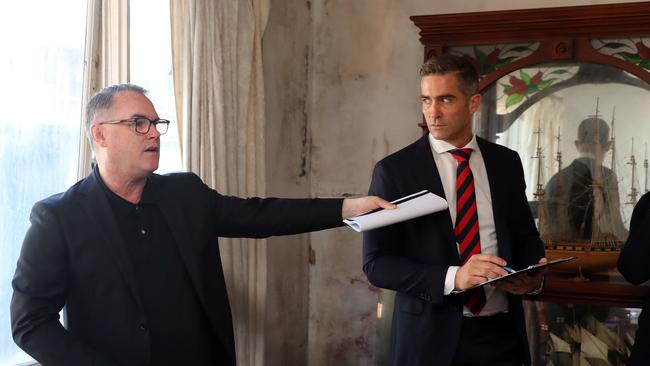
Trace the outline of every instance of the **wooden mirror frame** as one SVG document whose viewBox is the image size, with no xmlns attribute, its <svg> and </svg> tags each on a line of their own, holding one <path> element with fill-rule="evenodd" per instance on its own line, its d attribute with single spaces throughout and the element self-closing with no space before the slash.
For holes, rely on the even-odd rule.
<svg viewBox="0 0 650 366">
<path fill-rule="evenodd" d="M 506 11 L 475 12 L 471 13 L 415 16 L 409 17 L 420 30 L 420 40 L 424 47 L 424 59 L 444 52 L 451 47 L 527 43 L 540 43 L 534 52 L 483 75 L 480 84 L 480 92 L 484 91 L 502 77 L 518 69 L 544 63 L 560 61 L 580 61 L 612 66 L 632 74 L 650 85 L 650 71 L 619 58 L 601 53 L 593 48 L 591 40 L 650 36 L 650 2 L 531 9 Z M 635 307 L 641 308 L 648 293 L 648 287 L 594 281 L 578 282 L 547 278 L 544 293 L 538 298 L 543 301 L 579 304 L 594 304 L 608 306 Z M 421 124 L 422 129 L 426 130 L 426 124 Z"/>
</svg>

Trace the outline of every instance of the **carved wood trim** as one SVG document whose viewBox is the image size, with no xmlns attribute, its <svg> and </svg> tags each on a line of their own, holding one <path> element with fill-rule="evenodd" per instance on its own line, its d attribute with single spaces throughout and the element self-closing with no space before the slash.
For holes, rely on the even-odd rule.
<svg viewBox="0 0 650 366">
<path fill-rule="evenodd" d="M 409 17 L 420 30 L 420 41 L 428 47 L 436 45 L 471 45 L 476 44 L 511 43 L 535 40 L 546 40 L 565 37 L 580 38 L 618 37 L 650 35 L 650 2 L 629 3 L 532 9 L 505 11 L 475 12 L 471 13 L 415 16 Z"/>
<path fill-rule="evenodd" d="M 562 303 L 581 304 L 596 304 L 609 306 L 624 307 L 642 308 L 645 300 L 650 290 L 648 287 L 628 285 L 628 284 L 593 282 L 578 282 L 567 280 L 562 280 L 547 278 L 544 292 L 537 299 L 543 301 Z"/>
</svg>

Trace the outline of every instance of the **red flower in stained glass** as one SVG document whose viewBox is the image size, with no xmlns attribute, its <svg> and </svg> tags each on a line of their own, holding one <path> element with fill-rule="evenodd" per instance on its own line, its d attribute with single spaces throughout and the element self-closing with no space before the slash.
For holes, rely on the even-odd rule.
<svg viewBox="0 0 650 366">
<path fill-rule="evenodd" d="M 649 59 L 650 57 L 650 48 L 645 45 L 642 41 L 639 41 L 635 43 L 636 46 L 638 51 L 638 55 L 643 59 Z"/>
<path fill-rule="evenodd" d="M 508 95 L 517 94 L 522 94 L 522 95 L 526 94 L 527 88 L 527 87 L 526 83 L 522 80 L 514 76 L 511 76 L 509 81 L 512 86 L 504 90 L 504 93 Z"/>
</svg>

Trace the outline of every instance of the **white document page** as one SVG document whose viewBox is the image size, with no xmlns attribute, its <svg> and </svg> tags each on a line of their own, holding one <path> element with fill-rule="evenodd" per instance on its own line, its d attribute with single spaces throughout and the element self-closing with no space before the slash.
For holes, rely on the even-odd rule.
<svg viewBox="0 0 650 366">
<path fill-rule="evenodd" d="M 399 199 L 391 202 L 398 206 L 393 209 L 382 209 L 351 218 L 342 221 L 357 232 L 361 232 L 389 225 L 443 210 L 449 208 L 446 200 L 425 190 L 419 192 Z"/>
</svg>

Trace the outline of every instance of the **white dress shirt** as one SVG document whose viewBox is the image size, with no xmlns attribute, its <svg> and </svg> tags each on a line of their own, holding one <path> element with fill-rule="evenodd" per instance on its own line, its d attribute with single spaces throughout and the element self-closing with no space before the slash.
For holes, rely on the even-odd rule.
<svg viewBox="0 0 650 366">
<path fill-rule="evenodd" d="M 491 195 L 487 173 L 482 155 L 474 135 L 469 143 L 462 148 L 472 148 L 469 165 L 473 174 L 475 187 L 480 240 L 482 253 L 498 255 L 498 245 L 492 207 Z M 455 225 L 456 215 L 456 176 L 457 162 L 449 151 L 457 148 L 447 142 L 435 139 L 429 133 L 429 141 L 432 149 L 433 155 L 447 200 L 452 221 Z M 506 293 L 490 285 L 484 287 L 486 292 L 486 304 L 479 316 L 486 316 L 508 311 L 508 305 Z M 458 266 L 449 266 L 446 276 L 444 290 L 445 295 L 449 295 L 454 288 L 454 281 Z M 464 307 L 464 316 L 474 316 L 468 309 Z"/>
</svg>

